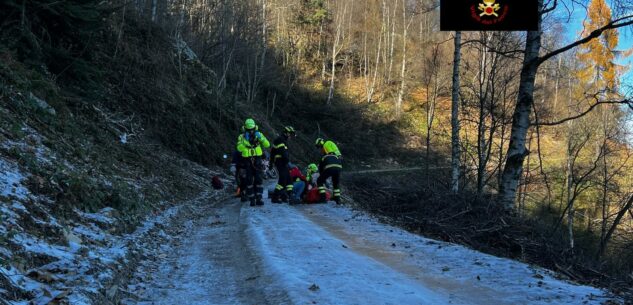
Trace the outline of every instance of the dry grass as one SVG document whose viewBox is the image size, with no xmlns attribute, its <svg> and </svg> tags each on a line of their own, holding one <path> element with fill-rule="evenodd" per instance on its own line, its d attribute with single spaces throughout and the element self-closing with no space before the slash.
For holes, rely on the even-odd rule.
<svg viewBox="0 0 633 305">
<path fill-rule="evenodd" d="M 564 277 L 583 283 L 605 287 L 624 296 L 632 296 L 633 279 L 622 269 L 618 270 L 596 261 L 592 251 L 585 251 L 580 244 L 576 253 L 571 253 L 566 245 L 565 233 L 559 231 L 552 233 L 551 224 L 541 220 L 549 217 L 520 217 L 513 213 L 508 213 L 489 195 L 479 197 L 467 192 L 457 195 L 451 194 L 446 183 L 442 183 L 447 177 L 435 173 L 428 186 L 425 182 L 423 173 L 412 173 L 407 175 L 359 176 L 347 176 L 343 184 L 351 194 L 355 203 L 361 208 L 381 217 L 384 221 L 400 226 L 410 231 L 441 240 L 461 244 L 480 251 L 500 256 L 507 257 L 542 266 L 558 272 Z"/>
</svg>

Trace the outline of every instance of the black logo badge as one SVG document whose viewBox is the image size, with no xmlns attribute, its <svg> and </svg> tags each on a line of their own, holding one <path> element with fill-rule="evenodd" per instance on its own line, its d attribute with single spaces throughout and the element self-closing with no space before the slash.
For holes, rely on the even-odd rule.
<svg viewBox="0 0 633 305">
<path fill-rule="evenodd" d="M 538 4 L 537 0 L 441 0 L 440 5 L 440 29 L 444 31 L 529 31 L 538 30 Z"/>
</svg>

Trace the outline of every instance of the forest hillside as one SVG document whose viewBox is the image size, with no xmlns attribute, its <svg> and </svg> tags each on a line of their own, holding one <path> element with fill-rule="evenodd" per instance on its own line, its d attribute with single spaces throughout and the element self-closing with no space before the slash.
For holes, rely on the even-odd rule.
<svg viewBox="0 0 633 305">
<path fill-rule="evenodd" d="M 633 151 L 632 137 L 633 85 L 630 74 L 630 46 L 633 8 L 628 1 L 602 0 L 540 2 L 539 32 L 440 32 L 438 2 L 425 0 L 107 0 L 6 0 L 0 2 L 0 182 L 6 190 L 0 196 L 0 271 L 14 270 L 38 279 L 31 271 L 51 263 L 54 258 L 25 246 L 26 237 L 68 247 L 78 233 L 68 233 L 79 224 L 87 226 L 93 216 L 105 213 L 117 220 L 100 228 L 116 235 L 133 233 L 149 215 L 155 215 L 202 193 L 220 201 L 233 191 L 225 155 L 231 155 L 245 118 L 252 118 L 271 141 L 289 124 L 298 131 L 290 146 L 291 161 L 303 168 L 321 158 L 313 143 L 319 136 L 336 142 L 344 157 L 342 185 L 344 202 L 409 231 L 549 268 L 572 280 L 630 296 L 633 280 Z M 7 274 L 0 273 L 0 298 L 15 300 L 34 297 Z M 227 192 L 209 191 L 212 176 L 221 176 L 226 183 Z M 98 287 L 97 293 L 108 299 L 107 287 Z M 578 19 L 571 8 L 583 12 Z"/>
</svg>

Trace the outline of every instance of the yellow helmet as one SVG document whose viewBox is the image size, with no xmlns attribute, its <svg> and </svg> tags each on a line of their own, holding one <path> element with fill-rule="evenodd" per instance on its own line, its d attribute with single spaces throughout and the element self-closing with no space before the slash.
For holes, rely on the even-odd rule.
<svg viewBox="0 0 633 305">
<path fill-rule="evenodd" d="M 248 118 L 245 122 L 244 124 L 244 128 L 247 130 L 251 130 L 256 128 L 256 126 L 255 122 L 252 118 Z"/>
</svg>

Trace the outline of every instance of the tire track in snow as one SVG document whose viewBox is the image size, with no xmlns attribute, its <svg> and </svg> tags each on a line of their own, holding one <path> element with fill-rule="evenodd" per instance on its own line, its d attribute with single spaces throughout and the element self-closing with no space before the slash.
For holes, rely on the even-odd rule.
<svg viewBox="0 0 633 305">
<path fill-rule="evenodd" d="M 218 204 L 211 209 L 201 222 L 193 225 L 190 232 L 183 233 L 182 242 L 160 265 L 151 282 L 146 284 L 149 299 L 137 304 L 150 305 L 171 305 L 178 304 L 197 305 L 220 304 L 289 304 L 284 290 L 274 285 L 273 281 L 261 274 L 259 258 L 249 249 L 244 233 L 244 225 L 240 218 L 241 203 L 232 200 Z"/>
<path fill-rule="evenodd" d="M 373 259 L 358 253 L 349 248 L 341 241 L 319 226 L 304 217 L 295 208 L 284 205 L 269 205 L 262 208 L 242 210 L 249 222 L 247 231 L 253 240 L 253 246 L 263 258 L 264 272 L 279 280 L 281 285 L 285 287 L 294 304 L 398 304 L 435 305 L 452 303 L 449 296 L 436 293 L 407 276 Z"/>
<path fill-rule="evenodd" d="M 411 255 L 387 244 L 380 244 L 367 238 L 363 232 L 350 230 L 336 221 L 342 220 L 328 217 L 323 214 L 314 212 L 318 207 L 307 206 L 301 208 L 302 214 L 311 221 L 320 226 L 334 236 L 342 240 L 349 248 L 358 253 L 369 257 L 391 268 L 408 276 L 418 282 L 423 286 L 448 296 L 452 304 L 515 304 L 513 303 L 505 303 L 498 298 L 498 293 L 488 287 L 474 286 L 470 283 L 445 277 L 437 276 L 431 271 L 411 263 Z"/>
<path fill-rule="evenodd" d="M 319 206 L 308 205 L 299 207 L 301 214 L 343 241 L 353 250 L 376 260 L 415 279 L 422 285 L 439 293 L 449 295 L 452 304 L 600 304 L 604 301 L 611 301 L 615 304 L 619 304 L 621 300 L 613 298 L 604 290 L 589 286 L 580 285 L 555 278 L 556 274 L 543 268 L 535 267 L 516 261 L 485 254 L 454 244 L 428 239 L 379 222 L 363 213 L 333 205 Z"/>
</svg>

